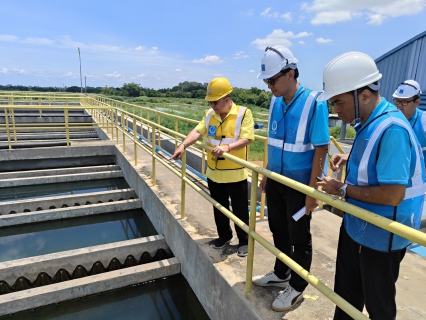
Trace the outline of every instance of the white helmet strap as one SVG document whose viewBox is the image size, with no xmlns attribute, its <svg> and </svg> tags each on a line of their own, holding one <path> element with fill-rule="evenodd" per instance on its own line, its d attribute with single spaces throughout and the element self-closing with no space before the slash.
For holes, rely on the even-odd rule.
<svg viewBox="0 0 426 320">
<path fill-rule="evenodd" d="M 351 125 L 354 125 L 360 122 L 361 120 L 359 116 L 359 109 L 358 94 L 356 88 L 353 92 L 354 96 L 355 108 L 355 118 L 351 123 Z"/>
</svg>

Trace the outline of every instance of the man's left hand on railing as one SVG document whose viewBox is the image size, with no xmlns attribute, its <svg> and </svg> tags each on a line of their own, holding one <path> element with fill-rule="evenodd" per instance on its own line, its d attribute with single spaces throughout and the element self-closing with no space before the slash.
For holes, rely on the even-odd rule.
<svg viewBox="0 0 426 320">
<path fill-rule="evenodd" d="M 221 146 L 217 146 L 212 150 L 212 154 L 214 157 L 218 157 L 222 155 L 223 153 L 231 151 L 229 145 L 223 145 Z"/>
</svg>

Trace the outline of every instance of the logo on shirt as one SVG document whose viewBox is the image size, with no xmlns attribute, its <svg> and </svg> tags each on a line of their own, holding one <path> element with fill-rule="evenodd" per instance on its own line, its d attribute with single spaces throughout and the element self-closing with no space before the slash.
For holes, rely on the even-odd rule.
<svg viewBox="0 0 426 320">
<path fill-rule="evenodd" d="M 217 126 L 209 126 L 208 131 L 208 135 L 211 136 L 215 136 L 216 134 Z"/>
<path fill-rule="evenodd" d="M 272 133 L 275 134 L 276 134 L 277 128 L 277 122 L 275 119 L 272 123 L 271 130 L 272 128 Z"/>
<path fill-rule="evenodd" d="M 265 64 L 261 64 L 261 71 L 265 71 L 266 69 Z"/>
</svg>

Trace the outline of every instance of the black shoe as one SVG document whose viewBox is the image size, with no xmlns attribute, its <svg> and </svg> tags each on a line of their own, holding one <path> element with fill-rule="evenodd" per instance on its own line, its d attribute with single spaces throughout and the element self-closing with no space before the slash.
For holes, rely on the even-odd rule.
<svg viewBox="0 0 426 320">
<path fill-rule="evenodd" d="M 234 237 L 229 238 L 231 239 L 227 239 L 219 238 L 215 240 L 214 239 L 213 245 L 214 243 L 213 248 L 216 249 L 220 249 L 224 248 L 227 244 L 231 243 L 234 239 Z"/>
<path fill-rule="evenodd" d="M 237 251 L 237 255 L 241 257 L 246 257 L 248 254 L 248 245 L 239 245 Z"/>
</svg>

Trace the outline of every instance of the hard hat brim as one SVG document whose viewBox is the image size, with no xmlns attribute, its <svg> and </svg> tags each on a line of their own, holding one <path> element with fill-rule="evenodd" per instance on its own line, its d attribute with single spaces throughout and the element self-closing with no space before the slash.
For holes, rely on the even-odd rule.
<svg viewBox="0 0 426 320">
<path fill-rule="evenodd" d="M 270 78 L 279 73 L 280 73 L 281 70 L 277 72 L 275 71 L 274 71 L 267 73 L 264 72 L 263 74 L 262 72 L 258 74 L 257 78 L 262 80 Z"/>
<path fill-rule="evenodd" d="M 333 97 L 335 95 L 327 94 L 324 92 L 322 93 L 318 96 L 316 100 L 319 102 L 326 101 Z"/>
</svg>

